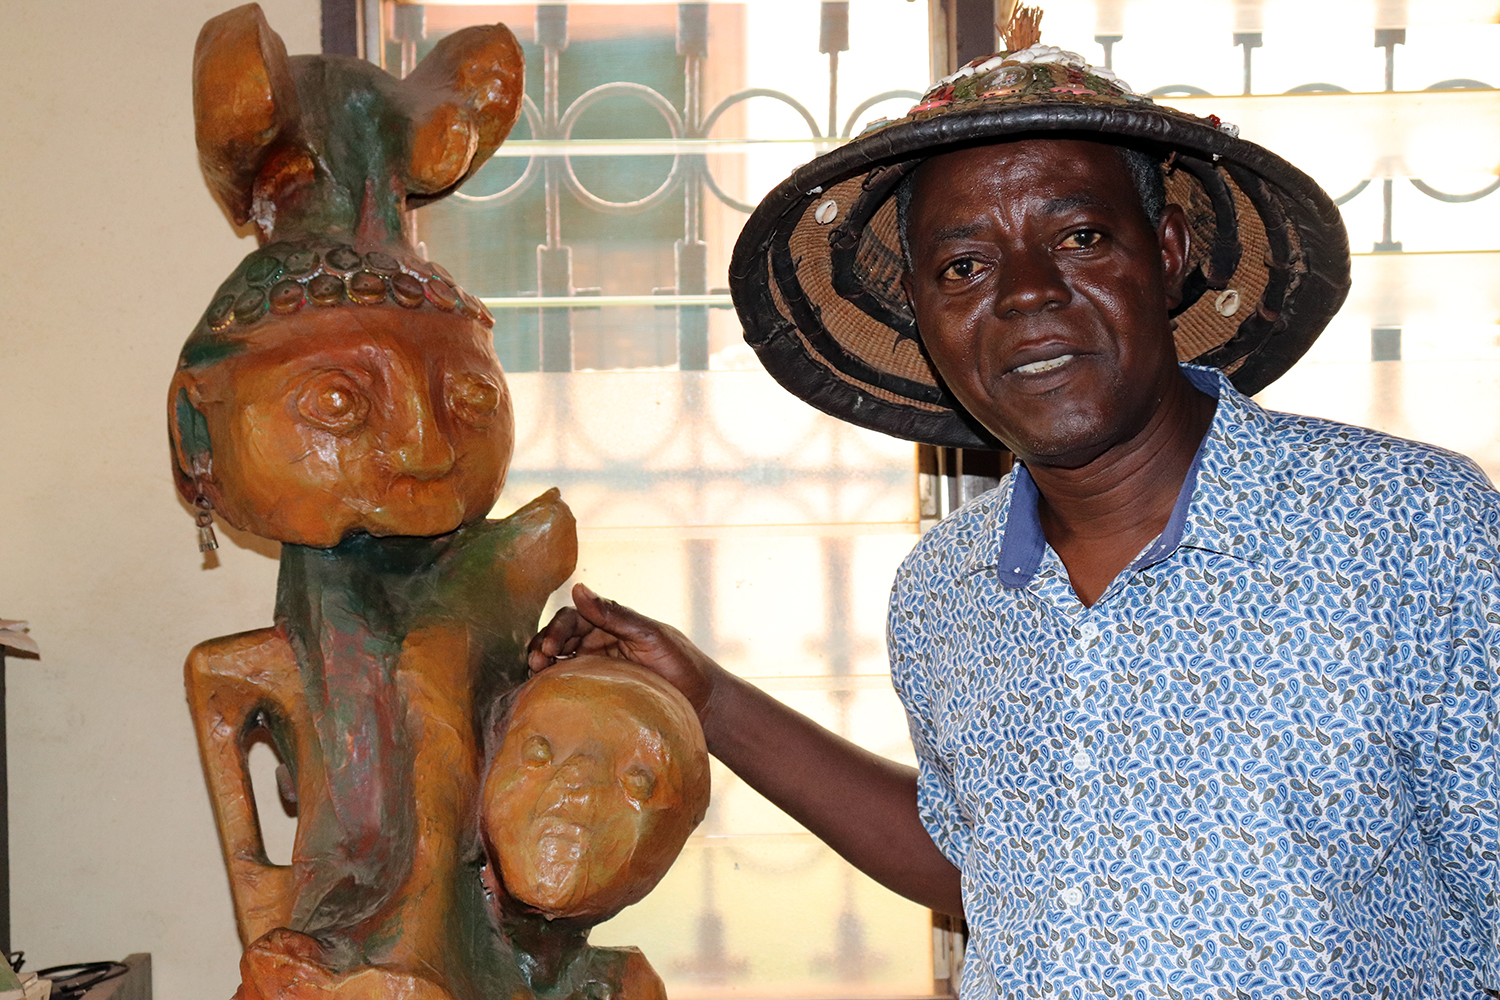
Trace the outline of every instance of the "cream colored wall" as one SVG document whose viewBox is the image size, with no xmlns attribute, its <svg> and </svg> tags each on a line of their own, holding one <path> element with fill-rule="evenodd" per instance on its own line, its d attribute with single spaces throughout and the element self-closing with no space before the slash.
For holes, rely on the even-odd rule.
<svg viewBox="0 0 1500 1000">
<path fill-rule="evenodd" d="M 228 1000 L 236 985 L 238 952 L 224 876 L 183 694 L 180 664 L 195 641 L 269 623 L 277 564 L 222 535 L 221 568 L 202 570 L 191 519 L 174 496 L 165 446 L 164 393 L 178 349 L 217 285 L 254 243 L 236 237 L 208 194 L 196 167 L 190 97 L 190 54 L 201 23 L 233 0 L 6 0 L 6 57 L 0 60 L 0 275 L 0 617 L 28 619 L 43 652 L 40 661 L 7 659 L 13 936 L 32 967 L 151 951 L 160 1000 Z M 292 53 L 317 51 L 318 0 L 260 0 Z"/>
</svg>

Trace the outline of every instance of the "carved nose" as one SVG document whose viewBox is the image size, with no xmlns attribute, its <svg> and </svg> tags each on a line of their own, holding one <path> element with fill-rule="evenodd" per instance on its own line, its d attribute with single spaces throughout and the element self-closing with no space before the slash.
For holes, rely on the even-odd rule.
<svg viewBox="0 0 1500 1000">
<path fill-rule="evenodd" d="M 410 400 L 408 412 L 402 415 L 406 424 L 394 447 L 389 452 L 392 467 L 399 473 L 423 480 L 441 478 L 452 469 L 455 459 L 455 450 L 439 425 L 430 400 L 422 393 Z"/>
<path fill-rule="evenodd" d="M 398 446 L 392 453 L 393 466 L 400 472 L 415 478 L 424 480 L 440 478 L 452 469 L 454 462 L 454 450 L 440 435 L 425 435 Z"/>
<path fill-rule="evenodd" d="M 603 783 L 603 769 L 600 759 L 590 754 L 579 752 L 571 756 L 558 768 L 557 780 L 570 789 L 584 789 Z"/>
</svg>

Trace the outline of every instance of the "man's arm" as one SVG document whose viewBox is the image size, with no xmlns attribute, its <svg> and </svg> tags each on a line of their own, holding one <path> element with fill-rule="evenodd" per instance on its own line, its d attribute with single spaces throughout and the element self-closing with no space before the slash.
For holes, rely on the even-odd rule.
<svg viewBox="0 0 1500 1000">
<path fill-rule="evenodd" d="M 1500 526 L 1500 499 L 1476 469 L 1467 488 L 1451 488 L 1433 533 L 1420 539 L 1427 544 L 1413 555 L 1409 573 L 1423 583 L 1412 586 L 1415 656 L 1398 664 L 1397 689 L 1408 702 L 1421 751 L 1411 764 L 1418 828 L 1427 844 L 1435 885 L 1443 897 L 1440 947 L 1454 967 L 1476 968 L 1486 996 L 1500 996 L 1500 815 L 1496 809 L 1496 793 L 1500 786 Z"/>
<path fill-rule="evenodd" d="M 918 819 L 917 771 L 874 754 L 827 730 L 716 664 L 677 630 L 596 595 L 580 584 L 572 590 L 576 609 L 564 608 L 531 642 L 529 661 L 533 671 L 545 668 L 558 657 L 583 652 L 628 659 L 657 672 L 681 690 L 699 713 L 709 750 L 743 780 L 815 834 L 849 862 L 889 889 L 942 913 L 962 914 L 959 871 L 938 849 Z"/>
</svg>

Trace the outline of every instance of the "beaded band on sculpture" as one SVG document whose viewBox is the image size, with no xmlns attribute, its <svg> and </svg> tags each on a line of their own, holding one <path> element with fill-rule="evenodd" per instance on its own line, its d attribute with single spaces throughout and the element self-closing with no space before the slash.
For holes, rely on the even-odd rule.
<svg viewBox="0 0 1500 1000">
<path fill-rule="evenodd" d="M 345 243 L 321 247 L 286 243 L 269 245 L 248 256 L 224 284 L 202 318 L 193 336 L 233 333 L 232 328 L 246 329 L 269 315 L 290 315 L 308 306 L 381 305 L 389 301 L 411 310 L 429 306 L 444 312 L 455 312 L 493 327 L 494 320 L 488 309 L 476 298 L 462 289 L 442 266 L 408 255 L 397 256 L 390 248 L 360 253 Z"/>
</svg>

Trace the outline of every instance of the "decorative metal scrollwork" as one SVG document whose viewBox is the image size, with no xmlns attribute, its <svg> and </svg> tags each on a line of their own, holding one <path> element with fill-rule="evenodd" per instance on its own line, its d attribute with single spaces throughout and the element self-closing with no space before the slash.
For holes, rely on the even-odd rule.
<svg viewBox="0 0 1500 1000">
<path fill-rule="evenodd" d="M 1468 193 L 1451 193 L 1437 189 L 1420 178 L 1409 176 L 1408 181 L 1416 190 L 1435 200 L 1450 204 L 1469 203 L 1488 197 L 1500 189 L 1500 177 L 1482 188 Z M 1191 84 L 1170 84 L 1152 89 L 1147 96 L 1153 97 L 1194 96 L 1212 96 L 1211 92 Z M 1495 89 L 1490 84 L 1470 78 L 1454 78 L 1432 84 L 1423 89 L 1427 91 Z M 1306 94 L 1353 93 L 1348 88 L 1325 82 L 1312 82 L 1292 87 L 1283 93 L 1290 95 Z M 1364 192 L 1375 178 L 1366 178 L 1359 181 L 1347 191 L 1333 198 L 1336 205 L 1343 206 Z M 1386 193 L 1386 236 L 1379 248 L 1383 249 L 1400 246 L 1390 241 L 1390 194 Z"/>
<path fill-rule="evenodd" d="M 706 139 L 722 115 L 736 105 L 754 98 L 768 98 L 781 102 L 797 113 L 808 126 L 810 140 L 848 139 L 863 114 L 882 102 L 899 99 L 920 100 L 920 92 L 902 89 L 886 91 L 865 99 L 849 114 L 839 136 L 826 136 L 812 112 L 792 95 L 772 88 L 747 88 L 729 95 L 716 104 L 695 128 L 684 122 L 681 111 L 657 90 L 639 83 L 617 82 L 597 86 L 580 95 L 567 107 L 554 136 L 545 128 L 541 112 L 530 96 L 524 98 L 523 111 L 534 138 L 541 140 L 569 141 L 583 113 L 601 100 L 612 97 L 636 97 L 656 109 L 667 123 L 672 139 Z M 668 198 L 686 178 L 683 153 L 674 150 L 672 166 L 666 179 L 650 195 L 627 202 L 610 201 L 591 192 L 578 178 L 569 154 L 560 155 L 565 186 L 583 205 L 605 214 L 631 214 L 652 209 Z M 522 175 L 500 191 L 479 195 L 457 192 L 452 196 L 464 202 L 497 205 L 509 204 L 522 195 L 540 177 L 545 156 L 529 156 Z M 747 214 L 755 207 L 725 192 L 708 169 L 705 156 L 693 155 L 697 172 L 710 192 L 723 204 Z"/>
<path fill-rule="evenodd" d="M 1418 178 L 1409 178 L 1410 183 L 1419 191 L 1431 198 L 1446 203 L 1464 203 L 1476 201 L 1486 197 L 1500 189 L 1500 176 L 1494 181 L 1479 190 L 1467 193 L 1457 194 L 1440 191 Z M 1493 89 L 1490 84 L 1463 77 L 1438 82 L 1427 87 L 1426 91 Z"/>
<path fill-rule="evenodd" d="M 580 118 L 590 107 L 601 100 L 616 96 L 632 96 L 640 99 L 657 110 L 666 122 L 672 139 L 684 138 L 683 118 L 668 99 L 652 88 L 639 83 L 615 82 L 595 87 L 582 94 L 569 106 L 559 125 L 560 139 L 569 141 Z M 599 212 L 609 214 L 631 214 L 645 211 L 658 205 L 673 192 L 682 178 L 682 155 L 674 152 L 672 166 L 667 177 L 656 190 L 642 198 L 627 202 L 616 202 L 601 198 L 586 189 L 577 177 L 570 156 L 562 156 L 566 187 L 583 204 Z"/>
</svg>

